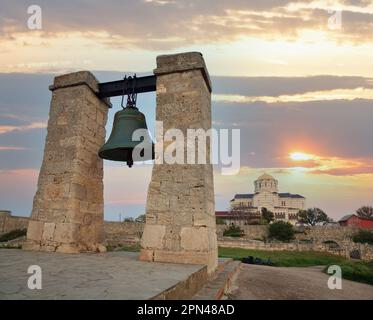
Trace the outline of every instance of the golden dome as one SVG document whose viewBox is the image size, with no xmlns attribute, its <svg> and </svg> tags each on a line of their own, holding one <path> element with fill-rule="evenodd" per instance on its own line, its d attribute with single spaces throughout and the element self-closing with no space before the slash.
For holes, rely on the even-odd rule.
<svg viewBox="0 0 373 320">
<path fill-rule="evenodd" d="M 272 176 L 266 173 L 262 174 L 261 176 L 259 176 L 257 180 L 274 180 L 276 179 Z"/>
</svg>

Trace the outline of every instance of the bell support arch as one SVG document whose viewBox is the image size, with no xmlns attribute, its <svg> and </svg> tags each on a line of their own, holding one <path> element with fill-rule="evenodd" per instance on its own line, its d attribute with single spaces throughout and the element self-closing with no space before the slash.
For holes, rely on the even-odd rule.
<svg viewBox="0 0 373 320">
<path fill-rule="evenodd" d="M 43 160 L 40 172 L 24 250 L 53 251 L 68 253 L 106 251 L 103 242 L 103 161 L 98 155 L 98 151 L 105 141 L 105 129 L 108 109 L 111 105 L 107 98 L 123 94 L 124 79 L 100 84 L 90 72 L 82 71 L 56 77 L 51 87 L 52 95 Z M 206 264 L 210 275 L 217 267 L 217 248 L 214 201 L 213 170 L 211 164 L 183 165 L 154 164 L 152 176 L 148 191 L 146 210 L 146 224 L 142 239 L 140 259 L 146 261 L 200 264 Z M 207 130 L 211 127 L 211 85 L 207 69 L 201 53 L 196 52 L 157 56 L 157 67 L 154 71 L 155 75 L 137 78 L 134 88 L 136 93 L 148 92 L 156 90 L 157 96 L 156 119 L 163 122 L 164 129 L 176 128 L 185 132 L 189 128 L 201 128 Z"/>
</svg>

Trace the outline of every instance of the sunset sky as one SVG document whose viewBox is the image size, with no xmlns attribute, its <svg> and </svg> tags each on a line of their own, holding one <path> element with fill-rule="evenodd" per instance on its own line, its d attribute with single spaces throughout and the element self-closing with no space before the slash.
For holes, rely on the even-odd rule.
<svg viewBox="0 0 373 320">
<path fill-rule="evenodd" d="M 318 206 L 337 221 L 342 215 L 353 213 L 360 205 L 373 205 L 373 2 L 369 0 L 317 1 L 263 0 L 259 1 L 243 0 L 198 0 L 76 1 L 18 1 L 2 0 L 0 4 L 0 209 L 12 210 L 15 215 L 30 216 L 39 170 L 41 164 L 51 95 L 48 88 L 57 74 L 90 69 L 100 81 L 117 80 L 132 72 L 142 75 L 153 74 L 156 55 L 198 50 L 204 56 L 213 84 L 212 107 L 214 128 L 241 129 L 241 169 L 238 175 L 223 176 L 216 167 L 215 178 L 216 210 L 226 210 L 234 193 L 253 193 L 253 182 L 263 171 L 272 174 L 279 180 L 280 192 L 300 193 L 307 198 L 306 207 Z M 144 212 L 147 187 L 150 180 L 151 165 L 137 166 L 130 169 L 122 165 L 105 162 L 105 219 L 118 221 L 118 216 L 136 216 Z M 150 129 L 154 134 L 155 116 L 155 93 L 149 93 L 138 96 L 138 105 L 147 118 Z M 29 30 L 27 7 L 38 4 L 42 10 L 42 30 Z M 119 98 L 114 98 L 106 130 L 110 133 L 114 112 L 119 109 Z M 340 27 L 333 18 L 341 17 Z"/>
</svg>

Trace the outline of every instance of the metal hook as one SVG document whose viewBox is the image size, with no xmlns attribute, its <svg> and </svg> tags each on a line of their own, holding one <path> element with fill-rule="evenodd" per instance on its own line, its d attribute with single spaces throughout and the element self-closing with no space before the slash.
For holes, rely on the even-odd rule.
<svg viewBox="0 0 373 320">
<path fill-rule="evenodd" d="M 134 108 L 136 107 L 137 97 L 137 93 L 135 92 L 136 88 L 136 74 L 133 75 L 135 76 L 131 76 L 127 77 L 126 75 L 123 79 L 124 80 L 123 85 L 123 90 L 122 94 L 121 105 L 123 109 L 125 108 L 123 104 L 124 100 L 124 96 L 127 95 L 127 99 L 126 108 Z M 127 92 L 129 91 L 128 84 L 129 80 L 132 80 L 132 90 L 131 92 Z"/>
<path fill-rule="evenodd" d="M 127 89 L 128 85 L 128 80 L 127 75 L 123 78 L 124 82 L 122 96 L 121 103 L 121 107 L 124 109 L 125 108 L 123 104 L 124 100 L 124 97 L 126 94 Z"/>
</svg>

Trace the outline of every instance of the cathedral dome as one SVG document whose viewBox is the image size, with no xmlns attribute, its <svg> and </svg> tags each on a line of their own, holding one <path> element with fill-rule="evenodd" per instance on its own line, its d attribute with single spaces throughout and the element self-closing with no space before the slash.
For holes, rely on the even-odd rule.
<svg viewBox="0 0 373 320">
<path fill-rule="evenodd" d="M 278 192 L 278 181 L 272 176 L 266 173 L 265 173 L 258 177 L 258 178 L 254 183 L 256 193 L 264 191 L 273 192 Z"/>
<path fill-rule="evenodd" d="M 257 181 L 262 180 L 274 180 L 276 179 L 272 176 L 266 173 L 262 174 L 262 175 L 258 177 Z"/>
</svg>

